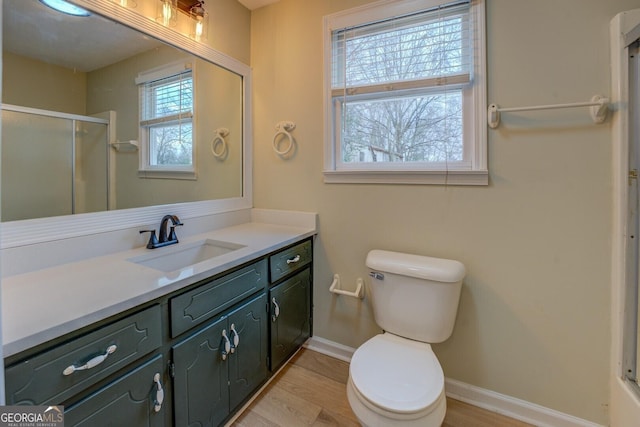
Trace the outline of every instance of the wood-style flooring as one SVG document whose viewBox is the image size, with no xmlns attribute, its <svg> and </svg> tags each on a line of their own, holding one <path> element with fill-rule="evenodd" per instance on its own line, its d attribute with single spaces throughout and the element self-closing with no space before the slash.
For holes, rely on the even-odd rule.
<svg viewBox="0 0 640 427">
<path fill-rule="evenodd" d="M 235 427 L 287 427 L 310 426 L 359 426 L 357 419 L 351 410 L 346 395 L 346 385 L 349 367 L 348 363 L 329 357 L 314 351 L 301 349 L 262 392 L 231 425 Z M 447 414 L 442 427 L 523 427 L 531 425 L 448 398 L 447 403 Z"/>
</svg>

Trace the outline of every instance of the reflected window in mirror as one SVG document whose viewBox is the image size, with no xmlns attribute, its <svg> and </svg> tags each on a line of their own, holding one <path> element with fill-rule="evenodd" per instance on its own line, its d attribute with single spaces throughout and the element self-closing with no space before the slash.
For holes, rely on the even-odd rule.
<svg viewBox="0 0 640 427">
<path fill-rule="evenodd" d="M 182 61 L 142 73 L 136 79 L 140 96 L 140 125 L 139 136 L 141 145 L 140 154 L 140 176 L 145 177 L 180 178 L 195 178 L 195 166 L 194 162 L 195 140 L 193 121 L 194 113 L 194 82 L 191 62 Z"/>
</svg>

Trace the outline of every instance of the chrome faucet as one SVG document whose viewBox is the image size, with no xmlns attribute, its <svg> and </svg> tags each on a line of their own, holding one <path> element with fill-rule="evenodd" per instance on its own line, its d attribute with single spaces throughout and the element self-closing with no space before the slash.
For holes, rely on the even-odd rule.
<svg viewBox="0 0 640 427">
<path fill-rule="evenodd" d="M 169 245 L 178 243 L 178 239 L 175 230 L 175 226 L 182 226 L 183 224 L 176 215 L 165 215 L 162 219 L 160 224 L 158 237 L 156 237 L 155 230 L 140 230 L 140 233 L 150 232 L 150 237 L 146 247 L 149 249 L 153 249 Z M 171 224 L 168 235 L 167 234 L 167 229 L 169 220 Z"/>
</svg>

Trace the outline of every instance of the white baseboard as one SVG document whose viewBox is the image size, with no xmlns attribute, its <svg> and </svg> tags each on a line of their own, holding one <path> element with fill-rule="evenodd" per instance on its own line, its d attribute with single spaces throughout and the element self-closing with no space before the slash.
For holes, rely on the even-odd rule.
<svg viewBox="0 0 640 427">
<path fill-rule="evenodd" d="M 541 427 L 602 427 L 601 425 L 548 408 L 526 401 L 478 387 L 455 380 L 446 378 L 445 382 L 446 396 L 465 402 L 481 408 Z M 354 349 L 323 338 L 314 336 L 307 341 L 305 348 L 345 361 L 350 362 Z"/>
<path fill-rule="evenodd" d="M 317 336 L 312 336 L 304 345 L 304 347 L 346 362 L 350 362 L 355 349 Z"/>
</svg>

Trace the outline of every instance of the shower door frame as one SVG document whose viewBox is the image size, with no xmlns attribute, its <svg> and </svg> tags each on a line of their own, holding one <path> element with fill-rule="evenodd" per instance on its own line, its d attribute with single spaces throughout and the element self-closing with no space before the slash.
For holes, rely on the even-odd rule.
<svg viewBox="0 0 640 427">
<path fill-rule="evenodd" d="M 636 203 L 630 196 L 630 181 L 633 188 L 640 184 L 632 172 L 635 167 L 631 167 L 631 133 L 634 122 L 629 102 L 630 98 L 630 48 L 640 37 L 640 9 L 619 13 L 610 23 L 611 63 L 612 155 L 613 218 L 612 227 L 611 325 L 612 329 L 610 392 L 610 425 L 618 426 L 637 425 L 637 421 L 640 417 L 640 391 L 637 382 L 629 380 L 630 374 L 637 378 L 637 357 L 638 277 L 639 265 L 638 253 L 638 222 L 631 219 L 630 211 L 631 203 Z"/>
</svg>

